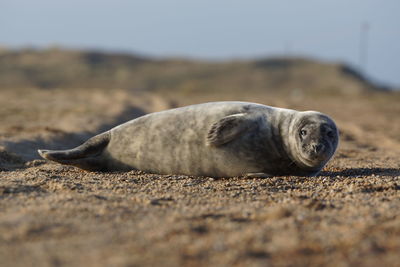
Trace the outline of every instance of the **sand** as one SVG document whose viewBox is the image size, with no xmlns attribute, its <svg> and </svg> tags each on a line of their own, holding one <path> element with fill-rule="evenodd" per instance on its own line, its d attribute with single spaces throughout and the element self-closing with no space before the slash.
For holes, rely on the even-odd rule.
<svg viewBox="0 0 400 267">
<path fill-rule="evenodd" d="M 305 266 L 315 265 L 338 266 L 398 266 L 400 260 L 400 118 L 399 95 L 373 94 L 345 99 L 331 96 L 293 98 L 258 96 L 234 96 L 235 100 L 247 100 L 284 107 L 319 110 L 328 113 L 337 121 L 341 132 L 341 140 L 338 153 L 318 177 L 229 178 L 193 177 L 178 175 L 161 175 L 144 173 L 139 171 L 106 173 L 85 172 L 75 168 L 42 161 L 34 151 L 38 148 L 68 148 L 79 144 L 92 135 L 129 119 L 147 113 L 185 104 L 214 100 L 227 100 L 227 96 L 200 96 L 174 99 L 148 94 L 131 94 L 125 91 L 83 90 L 32 90 L 5 90 L 1 92 L 0 113 L 2 120 L 0 127 L 0 257 L 2 266 L 268 266 Z"/>
</svg>

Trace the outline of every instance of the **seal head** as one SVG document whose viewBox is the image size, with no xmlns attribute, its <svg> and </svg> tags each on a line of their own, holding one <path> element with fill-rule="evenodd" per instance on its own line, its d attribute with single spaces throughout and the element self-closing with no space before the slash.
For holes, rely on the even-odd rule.
<svg viewBox="0 0 400 267">
<path fill-rule="evenodd" d="M 294 118 L 294 121 L 290 127 L 289 140 L 291 155 L 298 165 L 304 168 L 319 170 L 328 162 L 335 152 L 338 145 L 339 136 L 338 135 L 338 131 L 336 126 L 332 119 L 321 113 L 313 111 L 307 111 L 301 112 Z"/>
</svg>

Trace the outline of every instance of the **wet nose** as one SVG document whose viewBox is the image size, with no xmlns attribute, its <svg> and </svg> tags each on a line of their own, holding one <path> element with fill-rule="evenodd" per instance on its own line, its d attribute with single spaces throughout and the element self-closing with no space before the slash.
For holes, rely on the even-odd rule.
<svg viewBox="0 0 400 267">
<path fill-rule="evenodd" d="M 322 144 L 318 144 L 314 145 L 314 151 L 317 153 L 321 151 L 324 147 L 324 145 Z"/>
</svg>

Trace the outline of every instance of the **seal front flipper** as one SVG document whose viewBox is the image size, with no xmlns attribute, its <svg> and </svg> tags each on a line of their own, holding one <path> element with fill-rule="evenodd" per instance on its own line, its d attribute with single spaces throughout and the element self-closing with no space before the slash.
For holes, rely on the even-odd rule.
<svg viewBox="0 0 400 267">
<path fill-rule="evenodd" d="M 257 122 L 250 115 L 242 113 L 230 115 L 223 118 L 218 121 L 212 125 L 208 133 L 207 138 L 207 144 L 214 146 L 219 146 L 230 142 L 246 132 L 247 131 L 253 129 L 257 126 Z"/>
<path fill-rule="evenodd" d="M 67 150 L 38 150 L 38 152 L 43 158 L 63 164 L 75 166 L 85 170 L 92 171 L 103 171 L 107 170 L 107 164 L 104 164 L 101 154 L 107 146 L 110 140 L 110 132 L 106 132 L 93 137 L 88 140 L 83 144 L 73 149 Z"/>
</svg>

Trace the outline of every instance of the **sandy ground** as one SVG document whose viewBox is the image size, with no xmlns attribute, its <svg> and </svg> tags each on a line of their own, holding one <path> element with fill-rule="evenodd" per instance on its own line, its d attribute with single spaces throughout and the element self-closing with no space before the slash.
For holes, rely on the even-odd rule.
<svg viewBox="0 0 400 267">
<path fill-rule="evenodd" d="M 0 128 L 0 257 L 2 266 L 174 266 L 178 265 L 197 266 L 303 266 L 316 265 L 339 266 L 398 266 L 400 259 L 400 117 L 399 95 L 371 94 L 360 97 L 295 96 L 291 97 L 267 96 L 197 96 L 172 100 L 150 94 L 132 95 L 123 91 L 31 90 L 5 90 L 0 93 L 0 114 L 2 121 Z M 233 178 L 219 179 L 173 175 L 162 176 L 135 171 L 124 173 L 90 173 L 40 160 L 35 152 L 36 148 L 68 148 L 77 145 L 93 134 L 140 115 L 180 105 L 219 99 L 249 100 L 276 106 L 318 110 L 328 113 L 336 120 L 341 131 L 341 141 L 338 153 L 318 177 Z"/>
</svg>

